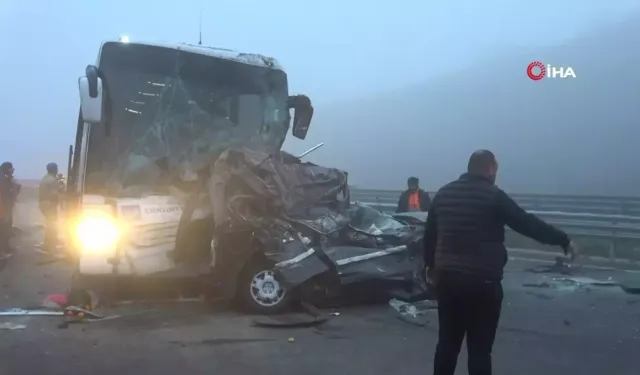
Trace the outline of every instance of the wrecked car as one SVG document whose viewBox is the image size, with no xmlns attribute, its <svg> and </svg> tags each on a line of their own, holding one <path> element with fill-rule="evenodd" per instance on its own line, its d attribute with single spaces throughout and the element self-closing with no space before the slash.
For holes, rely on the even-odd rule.
<svg viewBox="0 0 640 375">
<path fill-rule="evenodd" d="M 420 255 L 422 232 L 370 207 L 349 202 L 347 174 L 337 169 L 326 168 L 301 161 L 284 152 L 268 154 L 247 150 L 228 150 L 218 160 L 212 169 L 212 177 L 231 170 L 220 189 L 215 188 L 215 178 L 211 179 L 208 189 L 220 194 L 209 198 L 219 201 L 213 205 L 224 209 L 213 211 L 215 227 L 215 260 L 211 275 L 215 289 L 229 297 L 234 296 L 252 310 L 264 313 L 276 312 L 286 307 L 290 299 L 306 298 L 312 294 L 337 295 L 350 285 L 366 284 L 380 292 L 400 293 L 407 298 L 420 298 L 425 292 Z"/>
</svg>

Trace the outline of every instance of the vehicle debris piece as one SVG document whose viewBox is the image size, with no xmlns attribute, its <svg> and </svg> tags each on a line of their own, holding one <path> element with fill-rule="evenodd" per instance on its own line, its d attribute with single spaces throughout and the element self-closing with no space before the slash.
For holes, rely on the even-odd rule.
<svg viewBox="0 0 640 375">
<path fill-rule="evenodd" d="M 555 262 L 552 266 L 547 265 L 543 265 L 532 268 L 527 269 L 526 272 L 537 273 L 556 273 L 564 275 L 573 275 L 574 271 L 571 266 L 572 265 L 567 263 L 563 257 L 555 257 Z"/>
<path fill-rule="evenodd" d="M 0 324 L 0 330 L 12 330 L 25 329 L 26 327 L 26 325 L 18 324 L 10 322 L 3 322 L 1 323 Z"/>
<path fill-rule="evenodd" d="M 522 285 L 525 287 L 546 288 L 550 288 L 561 291 L 573 291 L 587 287 L 604 287 L 619 286 L 618 282 L 614 281 L 611 277 L 607 280 L 599 280 L 587 277 L 561 277 L 559 278 L 553 278 L 549 281 L 544 281 L 532 283 L 523 283 Z"/>
<path fill-rule="evenodd" d="M 322 317 L 307 315 L 309 314 L 292 312 L 290 313 L 285 313 L 278 315 L 264 316 L 258 317 L 253 320 L 253 324 L 258 327 L 273 328 L 304 328 L 317 326 L 326 323 L 330 318 L 326 316 Z"/>
<path fill-rule="evenodd" d="M 395 299 L 389 301 L 390 308 L 391 307 L 397 315 L 397 318 L 411 324 L 422 326 L 426 326 L 432 318 L 431 313 L 437 312 L 437 302 L 432 300 L 425 300 L 412 303 L 405 302 Z"/>
<path fill-rule="evenodd" d="M 303 301 L 301 304 L 306 311 L 306 313 L 300 312 L 294 312 L 271 316 L 264 316 L 254 319 L 253 324 L 260 327 L 279 328 L 299 328 L 314 327 L 326 323 L 329 319 L 329 315 L 321 311 L 314 306 Z"/>
<path fill-rule="evenodd" d="M 610 277 L 606 280 L 599 280 L 586 277 L 571 277 L 569 278 L 554 278 L 553 280 L 557 282 L 570 283 L 574 283 L 581 286 L 585 285 L 606 287 L 611 286 L 616 286 L 620 285 Z"/>
<path fill-rule="evenodd" d="M 51 294 L 46 297 L 42 302 L 42 307 L 54 309 L 57 308 L 63 308 L 69 305 L 68 299 L 68 295 L 65 293 L 60 293 L 56 294 Z"/>
<path fill-rule="evenodd" d="M 551 286 L 552 285 L 547 282 L 541 282 L 537 283 L 523 283 L 523 286 L 527 287 L 544 288 L 550 288 Z"/>
<path fill-rule="evenodd" d="M 63 309 L 48 309 L 46 308 L 30 309 L 15 308 L 0 310 L 0 316 L 10 317 L 19 316 L 37 316 L 60 317 L 76 317 L 88 320 L 100 320 L 105 319 L 105 317 L 90 311 L 74 306 L 68 306 Z"/>
</svg>

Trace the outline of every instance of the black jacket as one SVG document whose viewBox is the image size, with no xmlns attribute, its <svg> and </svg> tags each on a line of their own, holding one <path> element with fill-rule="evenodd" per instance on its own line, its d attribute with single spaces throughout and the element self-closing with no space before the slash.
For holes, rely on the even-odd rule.
<svg viewBox="0 0 640 375">
<path fill-rule="evenodd" d="M 458 179 L 444 186 L 435 195 L 427 218 L 424 242 L 425 249 L 425 262 L 430 269 L 456 271 L 473 274 L 489 279 L 497 280 L 502 279 L 504 267 L 508 259 L 506 249 L 504 245 L 505 225 L 519 233 L 544 244 L 561 246 L 566 250 L 570 241 L 567 234 L 524 210 L 503 191 L 486 178 L 466 173 Z"/>
<path fill-rule="evenodd" d="M 397 207 L 396 212 L 400 213 L 401 212 L 409 212 L 409 196 L 412 191 L 405 190 L 400 196 Z M 431 200 L 429 194 L 425 191 L 419 188 L 420 197 L 420 201 L 421 211 L 428 211 L 431 205 Z"/>
</svg>

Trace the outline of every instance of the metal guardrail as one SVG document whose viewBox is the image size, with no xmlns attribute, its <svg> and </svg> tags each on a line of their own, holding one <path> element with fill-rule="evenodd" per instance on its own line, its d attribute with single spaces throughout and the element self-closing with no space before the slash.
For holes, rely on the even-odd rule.
<svg viewBox="0 0 640 375">
<path fill-rule="evenodd" d="M 616 260 L 618 247 L 622 241 L 640 241 L 640 198 L 581 197 L 567 197 L 548 195 L 522 195 L 511 195 L 522 207 L 551 224 L 563 229 L 572 236 L 581 237 L 599 238 L 609 242 L 608 254 L 602 254 L 612 260 Z M 400 191 L 394 191 L 351 189 L 351 198 L 385 212 L 395 212 Z M 550 202 L 545 202 L 546 198 Z M 581 202 L 586 202 L 582 206 Z M 625 204 L 630 205 L 625 208 Z"/>
<path fill-rule="evenodd" d="M 585 213 L 611 215 L 640 216 L 640 197 L 579 196 L 536 194 L 510 194 L 510 196 L 524 208 L 528 210 L 545 211 L 555 211 L 577 213 Z M 351 193 L 352 199 L 362 201 L 396 205 L 401 192 L 390 190 L 375 190 L 351 188 Z M 430 193 L 432 197 L 434 193 Z"/>
</svg>

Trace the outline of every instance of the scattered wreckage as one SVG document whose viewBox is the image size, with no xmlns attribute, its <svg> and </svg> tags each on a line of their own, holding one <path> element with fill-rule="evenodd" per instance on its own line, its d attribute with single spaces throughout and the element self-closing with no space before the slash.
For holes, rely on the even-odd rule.
<svg viewBox="0 0 640 375">
<path fill-rule="evenodd" d="M 226 210 L 214 210 L 213 217 L 216 227 L 216 265 L 211 272 L 216 285 L 223 285 L 223 291 L 237 289 L 237 295 L 245 305 L 255 311 L 272 312 L 285 307 L 288 299 L 319 292 L 335 294 L 348 285 L 367 283 L 383 292 L 397 287 L 410 297 L 418 298 L 425 293 L 422 277 L 420 255 L 422 232 L 368 206 L 350 203 L 346 173 L 336 169 L 326 168 L 303 162 L 284 152 L 269 155 L 249 150 L 227 150 L 215 164 L 212 176 L 235 167 L 218 189 L 210 185 L 210 191 L 225 191 L 217 199 Z"/>
<path fill-rule="evenodd" d="M 227 149 L 208 170 L 209 177 L 181 204 L 156 205 L 153 211 L 172 212 L 171 219 L 161 223 L 134 225 L 144 211 L 149 212 L 150 206 L 127 201 L 118 203 L 121 217 L 130 219 L 131 230 L 121 240 L 121 249 L 111 263 L 122 270 L 113 273 L 153 277 L 163 275 L 199 277 L 204 280 L 202 287 L 208 289 L 207 293 L 218 298 L 235 298 L 251 311 L 263 313 L 281 312 L 294 299 L 305 299 L 313 295 L 337 296 L 350 286 L 361 285 L 381 293 L 398 293 L 406 300 L 423 299 L 426 292 L 421 253 L 422 229 L 406 224 L 365 205 L 350 202 L 346 173 L 337 169 L 321 167 L 301 160 L 285 152 L 266 153 L 245 149 Z M 170 243 L 171 250 L 163 254 L 157 252 L 153 262 L 140 255 L 153 241 L 153 235 Z M 173 267 L 150 269 L 148 263 L 159 264 L 164 255 Z"/>
</svg>

